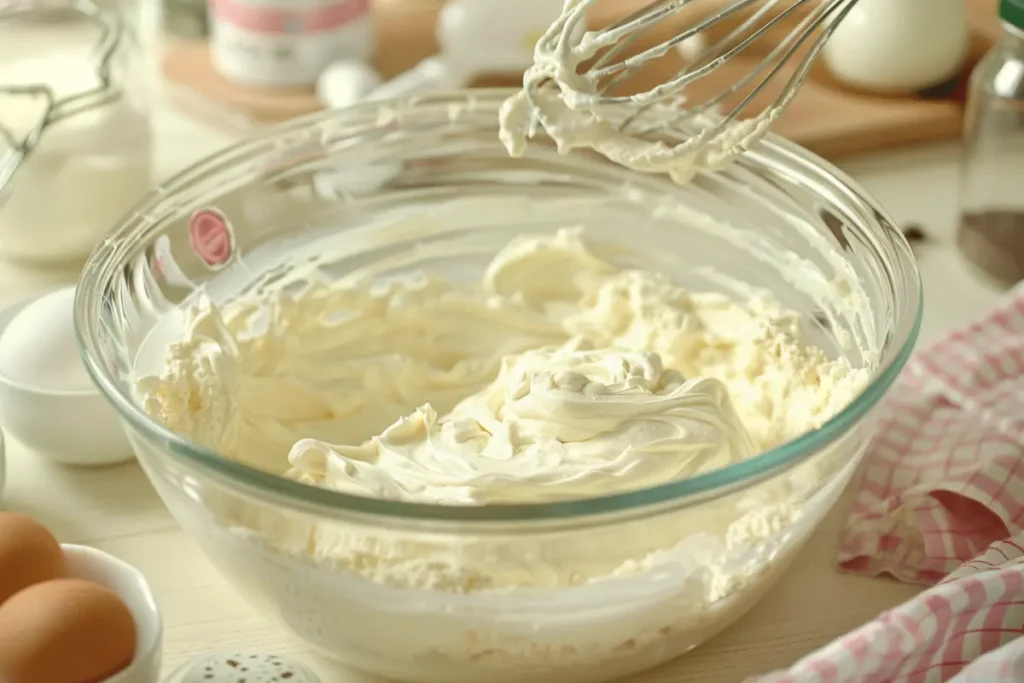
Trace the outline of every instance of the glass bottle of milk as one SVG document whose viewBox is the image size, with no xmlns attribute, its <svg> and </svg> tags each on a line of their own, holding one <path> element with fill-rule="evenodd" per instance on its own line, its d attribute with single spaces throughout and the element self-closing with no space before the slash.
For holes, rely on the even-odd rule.
<svg viewBox="0 0 1024 683">
<path fill-rule="evenodd" d="M 104 4 L 103 9 L 82 0 L 40 0 L 13 4 L 17 9 L 0 8 L 0 123 L 10 135 L 0 135 L 0 179 L 11 167 L 15 169 L 0 189 L 0 258 L 48 264 L 68 264 L 82 261 L 120 217 L 151 187 L 151 135 L 146 93 L 146 69 L 132 23 L 116 11 L 121 5 Z M 23 89 L 47 88 L 58 111 L 65 111 L 69 98 L 97 92 L 105 72 L 109 76 L 104 98 L 74 100 L 82 104 L 67 115 L 49 122 L 32 144 L 38 126 L 46 117 L 46 98 Z M 24 156 L 16 150 L 28 140 Z M 20 156 L 20 161 L 15 168 L 10 163 Z"/>
</svg>

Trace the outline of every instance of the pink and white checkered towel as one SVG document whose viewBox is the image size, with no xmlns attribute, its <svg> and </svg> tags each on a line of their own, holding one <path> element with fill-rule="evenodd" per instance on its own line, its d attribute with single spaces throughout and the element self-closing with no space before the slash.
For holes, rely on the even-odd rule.
<svg viewBox="0 0 1024 683">
<path fill-rule="evenodd" d="M 751 679 L 752 683 L 1024 683 L 1024 620 L 1024 538 L 997 542 L 983 555 L 962 566 L 941 583 L 800 661 L 789 670 Z"/>
<path fill-rule="evenodd" d="M 871 575 L 888 574 L 910 583 L 939 584 L 797 663 L 789 670 L 754 679 L 758 683 L 1024 683 L 1024 569 L 1024 285 L 1020 285 L 982 319 L 914 355 L 887 400 L 877 436 L 866 460 L 840 549 L 840 567 L 846 571 Z"/>
<path fill-rule="evenodd" d="M 847 571 L 872 575 L 887 573 L 905 581 L 932 585 L 958 568 L 961 564 L 981 555 L 993 543 L 1024 532 L 1024 286 L 1019 286 L 982 319 L 914 355 L 886 401 L 877 436 L 867 457 L 840 550 L 840 567 Z"/>
</svg>

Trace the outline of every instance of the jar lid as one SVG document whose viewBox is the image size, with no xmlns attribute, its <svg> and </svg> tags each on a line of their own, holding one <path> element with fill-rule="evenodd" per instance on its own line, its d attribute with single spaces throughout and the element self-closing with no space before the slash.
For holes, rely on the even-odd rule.
<svg viewBox="0 0 1024 683">
<path fill-rule="evenodd" d="M 1024 0 L 1000 0 L 999 11 L 999 15 L 1002 20 L 1020 29 L 1024 30 Z"/>
</svg>

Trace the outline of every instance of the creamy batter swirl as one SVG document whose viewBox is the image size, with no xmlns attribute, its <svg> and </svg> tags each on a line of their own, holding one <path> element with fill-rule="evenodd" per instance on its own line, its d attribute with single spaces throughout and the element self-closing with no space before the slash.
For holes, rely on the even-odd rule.
<svg viewBox="0 0 1024 683">
<path fill-rule="evenodd" d="M 663 369 L 659 355 L 643 351 L 581 350 L 577 339 L 560 348 L 534 350 L 505 360 L 497 379 L 441 417 L 427 404 L 361 446 L 332 446 L 313 439 L 300 440 L 290 452 L 293 476 L 339 490 L 383 499 L 416 500 L 447 504 L 484 504 L 494 502 L 536 502 L 589 497 L 596 492 L 651 486 L 744 459 L 756 453 L 756 446 L 733 410 L 723 383 L 710 377 L 686 381 L 677 371 Z"/>
<path fill-rule="evenodd" d="M 570 500 L 639 489 L 711 471 L 745 459 L 817 426 L 850 401 L 867 380 L 867 374 L 802 342 L 798 317 L 766 298 L 740 303 L 719 294 L 688 292 L 657 272 L 618 269 L 588 250 L 578 229 L 516 239 L 495 256 L 478 286 L 459 286 L 432 275 L 385 279 L 368 269 L 331 284 L 300 268 L 307 287 L 292 293 L 294 280 L 257 291 L 218 308 L 206 303 L 193 310 L 183 340 L 171 345 L 163 374 L 140 381 L 147 411 L 166 425 L 226 457 L 314 485 L 376 498 L 455 505 Z"/>
</svg>

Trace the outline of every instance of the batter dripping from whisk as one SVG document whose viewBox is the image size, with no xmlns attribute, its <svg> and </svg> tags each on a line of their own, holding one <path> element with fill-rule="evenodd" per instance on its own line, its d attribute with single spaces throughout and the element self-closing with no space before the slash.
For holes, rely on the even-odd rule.
<svg viewBox="0 0 1024 683">
<path fill-rule="evenodd" d="M 500 113 L 500 139 L 513 157 L 523 154 L 527 140 L 541 127 L 565 154 L 575 148 L 590 148 L 628 169 L 649 173 L 668 173 L 676 182 L 685 182 L 701 171 L 722 168 L 762 138 L 791 101 L 831 32 L 856 0 L 827 0 L 819 4 L 778 44 L 748 74 L 716 97 L 684 108 L 686 86 L 715 70 L 762 38 L 773 24 L 785 19 L 809 0 L 736 0 L 667 41 L 625 59 L 621 54 L 644 30 L 700 0 L 657 0 L 606 30 L 584 31 L 586 12 L 597 0 L 565 0 L 562 15 L 552 24 L 535 46 L 534 63 L 525 73 L 523 90 L 505 102 Z M 728 35 L 707 49 L 669 81 L 643 93 L 627 96 L 608 95 L 614 86 L 644 63 L 658 58 L 740 10 L 756 5 L 756 11 Z M 813 39 L 801 56 L 797 68 L 774 101 L 757 114 L 741 120 L 753 99 L 809 39 Z M 719 113 L 718 106 L 747 86 L 753 91 L 727 112 Z M 581 66 L 594 59 L 594 64 L 584 71 Z"/>
</svg>

